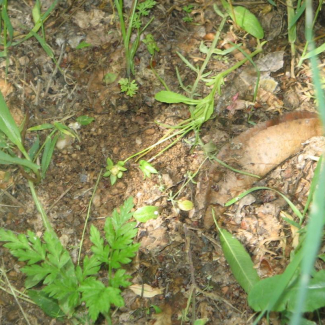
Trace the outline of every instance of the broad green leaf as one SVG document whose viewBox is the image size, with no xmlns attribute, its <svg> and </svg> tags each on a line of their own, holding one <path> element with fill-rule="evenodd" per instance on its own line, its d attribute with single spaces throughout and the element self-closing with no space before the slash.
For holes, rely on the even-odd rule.
<svg viewBox="0 0 325 325">
<path fill-rule="evenodd" d="M 237 24 L 247 32 L 258 39 L 262 39 L 264 36 L 264 31 L 260 23 L 254 14 L 251 13 L 247 8 L 239 6 L 235 6 L 237 7 L 234 7 L 234 11 L 236 19 Z M 230 11 L 230 16 L 232 16 L 232 14 Z"/>
<path fill-rule="evenodd" d="M 220 239 L 221 245 L 227 261 L 231 268 L 232 272 L 236 279 L 246 292 L 249 293 L 255 284 L 261 281 L 259 277 L 251 259 L 251 258 L 241 243 L 231 234 L 227 231 L 220 228 L 215 220 L 216 227 L 217 227 L 220 235 Z"/>
<path fill-rule="evenodd" d="M 157 174 L 158 172 L 150 163 L 144 160 L 140 160 L 139 164 L 139 168 L 140 168 L 144 175 L 144 178 L 149 177 L 150 179 L 151 175 L 152 174 Z"/>
<path fill-rule="evenodd" d="M 178 200 L 177 203 L 180 210 L 185 211 L 189 211 L 193 209 L 194 205 L 192 201 L 188 200 L 184 199 L 186 200 Z"/>
<path fill-rule="evenodd" d="M 105 73 L 103 80 L 106 84 L 110 84 L 112 83 L 116 80 L 118 75 L 114 73 L 107 73 L 106 75 Z"/>
<path fill-rule="evenodd" d="M 89 124 L 94 121 L 94 118 L 92 117 L 90 117 L 86 115 L 81 115 L 83 116 L 79 116 L 76 120 L 79 124 L 84 126 Z"/>
<path fill-rule="evenodd" d="M 148 220 L 155 219 L 159 216 L 159 207 L 153 206 L 144 206 L 146 207 L 139 208 L 139 209 L 135 211 L 133 215 L 136 220 L 140 222 L 147 222 Z"/>
<path fill-rule="evenodd" d="M 249 305 L 257 312 L 267 308 L 270 301 L 274 294 L 274 289 L 283 278 L 283 273 L 282 275 L 278 275 L 262 280 L 256 284 L 249 294 L 248 299 Z M 307 288 L 307 294 L 304 307 L 303 312 L 312 312 L 325 306 L 325 270 L 321 270 L 315 274 L 314 278 L 310 282 Z M 271 310 L 279 312 L 286 310 L 293 312 L 296 306 L 296 299 L 299 288 L 297 280 L 293 285 L 290 286 L 282 293 L 278 303 Z"/>
<path fill-rule="evenodd" d="M 80 49 L 88 47 L 89 47 L 93 46 L 91 44 L 84 41 L 81 41 L 77 47 L 76 48 L 76 49 Z"/>
<path fill-rule="evenodd" d="M 256 312 L 261 311 L 267 308 L 270 300 L 273 297 L 274 289 L 277 285 L 281 279 L 282 275 L 277 275 L 272 277 L 264 279 L 258 282 L 252 289 L 249 293 L 248 298 L 248 302 L 250 307 Z M 283 292 L 281 296 L 280 301 L 276 306 L 272 308 L 272 311 L 284 311 L 286 308 L 287 297 L 286 292 Z"/>
<path fill-rule="evenodd" d="M 24 148 L 22 142 L 20 133 L 18 128 L 11 114 L 2 94 L 0 90 L 0 129 L 9 139 L 12 142 L 23 152 L 24 152 Z"/>
<path fill-rule="evenodd" d="M 194 100 L 180 94 L 170 91 L 161 91 L 155 95 L 155 99 L 161 102 L 170 103 L 168 104 L 175 103 L 183 103 L 191 105 L 195 105 L 198 104 L 199 100 Z"/>
<path fill-rule="evenodd" d="M 222 3 L 224 7 L 233 20 L 243 29 L 248 33 L 257 38 L 258 39 L 262 39 L 264 36 L 264 31 L 261 25 L 255 15 L 250 12 L 249 10 L 244 7 L 239 6 L 233 7 L 233 12 L 231 9 L 229 5 L 225 0 L 221 0 Z M 235 19 L 234 17 L 235 14 Z"/>
<path fill-rule="evenodd" d="M 53 318 L 61 318 L 65 316 L 65 315 L 58 304 L 56 300 L 48 296 L 45 292 L 37 290 L 28 290 L 28 294 L 31 299 L 44 311 L 44 313 Z"/>
<path fill-rule="evenodd" d="M 38 171 L 40 167 L 32 162 L 28 160 L 16 157 L 13 157 L 1 151 L 0 152 L 0 164 L 14 164 L 22 166 L 27 167 L 36 172 Z"/>
<path fill-rule="evenodd" d="M 303 312 L 312 312 L 316 310 L 325 306 L 325 270 L 320 270 L 322 271 L 317 272 L 314 276 L 310 281 L 307 287 L 307 293 L 304 306 Z M 288 299 L 288 308 L 291 312 L 295 310 L 296 302 L 296 298 L 298 294 L 299 290 L 298 285 L 293 288 L 289 290 Z"/>
</svg>

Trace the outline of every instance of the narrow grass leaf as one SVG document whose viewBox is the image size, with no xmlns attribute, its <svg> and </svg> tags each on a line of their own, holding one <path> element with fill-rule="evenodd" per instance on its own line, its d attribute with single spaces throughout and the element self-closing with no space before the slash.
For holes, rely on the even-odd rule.
<svg viewBox="0 0 325 325">
<path fill-rule="evenodd" d="M 22 151 L 24 151 L 24 149 L 22 143 L 21 136 L 18 128 L 13 118 L 7 105 L 1 92 L 0 90 L 0 129 L 9 139 L 12 142 Z"/>
<path fill-rule="evenodd" d="M 322 45 L 311 51 L 306 54 L 303 58 L 304 60 L 318 55 L 325 51 L 325 44 L 322 44 Z"/>
<path fill-rule="evenodd" d="M 13 157 L 1 151 L 0 152 L 0 164 L 15 164 L 26 167 L 27 167 L 34 171 L 32 172 L 37 172 L 40 167 L 36 164 L 28 160 L 16 157 Z"/>
<path fill-rule="evenodd" d="M 322 239 L 325 220 L 325 164 L 323 159 L 319 176 L 317 189 L 315 192 L 309 218 L 304 246 L 302 249 L 303 253 L 303 260 L 301 268 L 300 284 L 297 296 L 297 302 L 293 317 L 291 320 L 290 324 L 299 324 L 302 311 L 305 307 L 307 299 L 307 292 L 311 274 L 313 270 L 316 258 L 320 245 Z"/>
<path fill-rule="evenodd" d="M 31 148 L 29 149 L 28 154 L 31 159 L 32 160 L 33 160 L 40 147 L 40 140 L 38 134 L 36 138 L 36 139 L 33 144 Z"/>
<path fill-rule="evenodd" d="M 51 161 L 54 149 L 60 135 L 58 132 L 53 138 L 53 139 L 49 136 L 47 137 L 46 142 L 44 148 L 44 152 L 43 152 L 41 164 L 42 178 L 45 178 L 46 173 Z"/>
<path fill-rule="evenodd" d="M 297 9 L 295 15 L 290 18 L 289 27 L 288 25 L 288 30 L 290 30 L 295 24 L 296 26 L 296 24 L 298 20 L 301 16 L 305 10 L 306 6 L 306 2 L 303 2 L 301 6 Z"/>
<path fill-rule="evenodd" d="M 307 200 L 304 208 L 303 215 L 304 217 L 308 210 L 314 194 L 316 188 L 318 183 L 320 170 L 321 168 L 323 157 L 324 156 L 321 156 L 317 164 L 316 168 L 314 172 L 314 175 L 311 183 L 309 192 Z"/>
<path fill-rule="evenodd" d="M 193 66 L 181 53 L 177 52 L 176 52 L 181 59 L 189 68 L 195 72 L 198 72 L 198 69 Z"/>
<path fill-rule="evenodd" d="M 47 123 L 39 125 L 38 125 L 27 129 L 30 131 L 37 131 L 49 129 L 53 129 L 54 127 L 54 125 L 52 124 Z"/>
<path fill-rule="evenodd" d="M 2 5 L 2 9 L 1 16 L 3 20 L 4 25 L 6 28 L 7 29 L 10 41 L 12 41 L 14 33 L 14 30 L 10 21 L 10 19 L 8 15 L 7 7 L 7 3 L 5 1 Z M 9 46 L 9 44 L 6 45 Z"/>
<path fill-rule="evenodd" d="M 245 196 L 249 194 L 254 191 L 261 190 L 271 190 L 275 192 L 281 196 L 288 204 L 293 211 L 300 220 L 304 219 L 303 218 L 303 216 L 296 206 L 283 194 L 280 192 L 274 189 L 267 187 L 254 187 L 250 189 L 246 191 L 245 191 L 236 197 L 232 199 L 225 203 L 226 208 L 227 207 L 237 202 Z"/>
<path fill-rule="evenodd" d="M 229 264 L 233 274 L 239 283 L 248 294 L 255 284 L 261 281 L 254 266 L 250 256 L 240 242 L 231 234 L 227 231 L 219 227 L 215 219 L 213 211 L 214 221 L 219 232 L 221 245 L 227 261 Z"/>
<path fill-rule="evenodd" d="M 42 37 L 37 34 L 37 33 L 32 30 L 30 32 L 38 41 L 48 56 L 53 60 L 55 60 L 54 54 L 51 48 L 50 47 Z"/>
</svg>

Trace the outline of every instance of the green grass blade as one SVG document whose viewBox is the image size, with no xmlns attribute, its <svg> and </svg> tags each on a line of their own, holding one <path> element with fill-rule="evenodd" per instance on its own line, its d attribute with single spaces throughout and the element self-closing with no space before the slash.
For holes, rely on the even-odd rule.
<svg viewBox="0 0 325 325">
<path fill-rule="evenodd" d="M 13 157 L 1 151 L 0 152 L 0 164 L 14 164 L 30 168 L 34 172 L 36 173 L 38 171 L 39 167 L 39 166 L 28 160 L 19 158 L 17 157 Z"/>
<path fill-rule="evenodd" d="M 298 291 L 296 308 L 290 323 L 292 325 L 300 324 L 301 312 L 304 308 L 308 285 L 310 280 L 310 276 L 312 272 L 323 234 L 323 230 L 325 222 L 325 164 L 323 160 L 319 178 L 317 191 L 315 191 L 313 203 L 311 210 L 310 217 L 307 229 L 305 244 L 302 250 L 303 254 L 302 270 L 300 278 L 300 286 Z"/>
<path fill-rule="evenodd" d="M 8 32 L 10 41 L 12 41 L 14 33 L 14 31 L 11 23 L 10 20 L 9 15 L 8 17 L 7 5 L 6 1 L 2 4 L 2 8 L 1 17 L 3 21 L 4 25 L 5 25 Z M 11 44 L 7 44 L 7 48 L 9 45 Z"/>
<path fill-rule="evenodd" d="M 304 217 L 306 213 L 307 212 L 311 202 L 316 188 L 318 183 L 320 170 L 322 165 L 323 156 L 321 156 L 317 164 L 317 166 L 314 172 L 314 175 L 311 184 L 308 197 L 304 208 L 303 215 Z"/>
<path fill-rule="evenodd" d="M 25 150 L 23 146 L 20 133 L 18 128 L 13 118 L 7 105 L 1 92 L 0 93 L 0 130 L 4 133 L 5 133 L 9 140 L 15 144 L 19 149 L 20 151 L 25 152 Z"/>
<path fill-rule="evenodd" d="M 38 131 L 43 130 L 50 129 L 54 128 L 54 125 L 52 124 L 46 123 L 44 124 L 39 125 L 29 128 L 28 127 L 28 131 Z"/>
<path fill-rule="evenodd" d="M 300 220 L 303 220 L 303 216 L 296 206 L 283 194 L 280 192 L 274 189 L 267 187 L 254 187 L 242 193 L 241 194 L 225 203 L 226 208 L 227 207 L 237 202 L 245 196 L 249 194 L 254 191 L 259 190 L 271 190 L 275 192 L 281 196 L 285 200 L 296 215 Z"/>
<path fill-rule="evenodd" d="M 31 148 L 29 149 L 28 154 L 32 161 L 33 159 L 34 161 L 35 156 L 38 151 L 40 147 L 40 140 L 38 134 L 37 137 Z"/>
<path fill-rule="evenodd" d="M 219 227 L 217 223 L 214 215 L 214 211 L 212 210 L 215 223 L 220 235 L 220 240 L 223 251 L 226 258 L 231 268 L 232 272 L 236 279 L 246 292 L 249 293 L 253 286 L 260 281 L 260 279 L 249 255 L 245 249 L 239 241 L 231 234 L 227 231 Z"/>
<path fill-rule="evenodd" d="M 55 146 L 60 135 L 58 132 L 52 139 L 51 136 L 48 136 L 46 140 L 46 144 L 45 145 L 41 163 L 42 178 L 44 178 L 50 164 L 55 147 Z"/>
</svg>

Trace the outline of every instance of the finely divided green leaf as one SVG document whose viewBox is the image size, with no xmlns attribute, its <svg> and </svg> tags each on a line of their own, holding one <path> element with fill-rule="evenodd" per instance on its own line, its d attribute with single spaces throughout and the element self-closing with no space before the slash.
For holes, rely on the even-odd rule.
<svg viewBox="0 0 325 325">
<path fill-rule="evenodd" d="M 123 287 L 127 287 L 131 285 L 132 283 L 127 280 L 128 279 L 132 277 L 126 273 L 126 270 L 122 269 L 118 269 L 120 270 L 117 270 L 113 277 L 110 280 L 110 284 L 111 286 L 116 288 Z"/>
<path fill-rule="evenodd" d="M 56 300 L 53 300 L 55 299 L 49 297 L 45 292 L 37 290 L 28 290 L 28 294 L 31 299 L 49 316 L 53 318 L 61 318 L 65 316 Z"/>
<path fill-rule="evenodd" d="M 90 239 L 93 244 L 94 244 L 91 248 L 92 252 L 93 252 L 95 257 L 100 261 L 107 264 L 109 262 L 108 257 L 109 251 L 110 251 L 108 246 L 104 244 L 104 240 L 105 239 L 101 238 L 100 233 L 97 228 L 93 225 L 91 225 L 90 234 Z"/>
<path fill-rule="evenodd" d="M 92 320 L 95 321 L 97 320 L 99 313 L 108 313 L 111 303 L 118 307 L 124 306 L 124 302 L 122 297 L 120 295 L 121 291 L 117 288 L 107 287 L 101 282 L 93 278 L 87 278 L 84 282 L 78 289 L 82 294 L 82 301 L 84 301 L 89 309 L 89 313 Z"/>
<path fill-rule="evenodd" d="M 231 268 L 232 272 L 236 279 L 246 292 L 249 293 L 252 288 L 260 279 L 249 255 L 245 249 L 239 241 L 231 234 L 227 230 L 222 229 L 217 226 L 219 231 L 221 245 L 227 261 Z"/>
</svg>

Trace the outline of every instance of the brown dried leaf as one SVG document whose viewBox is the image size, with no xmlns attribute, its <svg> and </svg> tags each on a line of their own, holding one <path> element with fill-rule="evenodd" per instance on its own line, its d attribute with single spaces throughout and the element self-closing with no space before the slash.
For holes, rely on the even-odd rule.
<svg viewBox="0 0 325 325">
<path fill-rule="evenodd" d="M 158 295 L 162 294 L 162 290 L 158 288 L 154 288 L 150 286 L 147 284 L 142 285 L 140 284 L 134 284 L 129 287 L 134 293 L 141 296 L 145 298 L 151 298 L 157 295 Z"/>
</svg>

